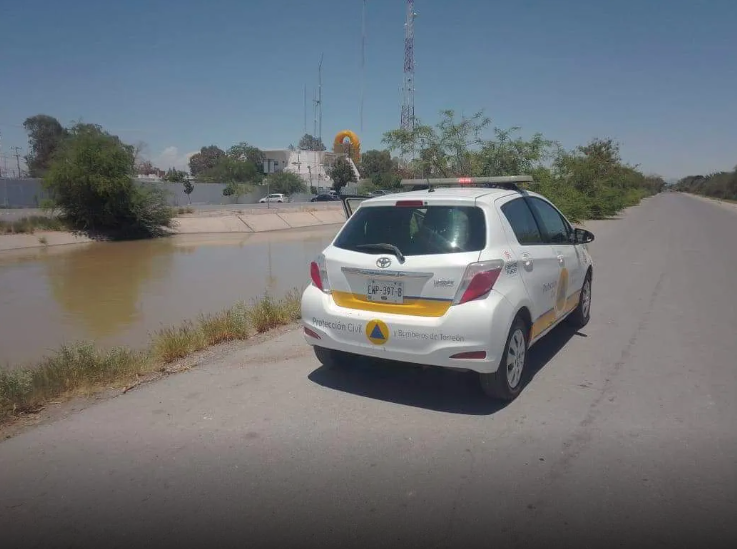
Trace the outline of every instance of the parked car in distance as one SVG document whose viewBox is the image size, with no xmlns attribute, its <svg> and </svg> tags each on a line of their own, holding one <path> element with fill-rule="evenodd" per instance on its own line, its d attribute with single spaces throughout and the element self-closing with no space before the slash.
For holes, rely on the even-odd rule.
<svg viewBox="0 0 737 549">
<path fill-rule="evenodd" d="M 311 202 L 335 201 L 339 201 L 341 199 L 336 195 L 338 194 L 319 194 L 311 199 Z"/>
<path fill-rule="evenodd" d="M 273 193 L 259 200 L 259 203 L 263 203 L 272 202 L 282 203 L 287 201 L 286 195 L 279 193 Z"/>
</svg>

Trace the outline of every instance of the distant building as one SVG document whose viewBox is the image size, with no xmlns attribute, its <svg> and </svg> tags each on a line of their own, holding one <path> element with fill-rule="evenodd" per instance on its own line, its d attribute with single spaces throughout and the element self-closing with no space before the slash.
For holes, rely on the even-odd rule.
<svg viewBox="0 0 737 549">
<path fill-rule="evenodd" d="M 149 174 L 140 174 L 136 175 L 136 179 L 140 181 L 145 181 L 149 182 L 158 181 L 162 181 L 162 177 L 160 175 L 153 173 Z"/>
<path fill-rule="evenodd" d="M 283 171 L 291 172 L 298 175 L 304 180 L 306 185 L 315 187 L 318 192 L 322 192 L 332 187 L 333 183 L 327 172 L 338 157 L 347 155 L 326 151 L 317 151 L 281 149 L 269 149 L 261 151 L 265 154 L 264 171 L 268 174 Z"/>
</svg>

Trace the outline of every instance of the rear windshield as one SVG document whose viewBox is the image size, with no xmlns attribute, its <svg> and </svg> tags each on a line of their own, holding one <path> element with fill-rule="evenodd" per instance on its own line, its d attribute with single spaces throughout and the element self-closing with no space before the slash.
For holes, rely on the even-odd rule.
<svg viewBox="0 0 737 549">
<path fill-rule="evenodd" d="M 350 218 L 334 244 L 338 248 L 372 254 L 380 253 L 376 249 L 366 248 L 366 244 L 390 244 L 397 247 L 404 256 L 443 254 L 480 251 L 486 246 L 486 228 L 483 210 L 474 206 L 427 206 L 419 208 L 387 206 L 361 207 Z"/>
</svg>

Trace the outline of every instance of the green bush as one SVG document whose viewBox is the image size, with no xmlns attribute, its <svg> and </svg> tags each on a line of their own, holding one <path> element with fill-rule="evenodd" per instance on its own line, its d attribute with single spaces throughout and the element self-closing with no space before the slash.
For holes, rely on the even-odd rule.
<svg viewBox="0 0 737 549">
<path fill-rule="evenodd" d="M 411 153 L 415 158 L 399 171 L 411 177 L 448 178 L 465 176 L 484 177 L 528 174 L 533 176 L 534 182 L 529 189 L 544 195 L 558 206 L 574 222 L 612 217 L 628 206 L 636 205 L 643 197 L 661 192 L 666 184 L 659 176 L 647 176 L 622 160 L 618 144 L 611 139 L 595 139 L 570 151 L 536 133 L 528 140 L 513 135 L 519 128 L 501 129 L 493 127 L 493 137 L 489 139 L 482 137 L 492 122 L 480 112 L 468 117 L 462 115 L 459 120 L 453 109 L 440 112 L 441 120 L 434 126 L 419 124 L 411 130 L 399 129 L 384 133 L 383 141 L 391 151 L 397 151 L 403 155 Z M 383 165 L 392 159 L 388 154 L 383 154 Z M 375 160 L 380 156 L 376 154 L 371 157 Z"/>
<path fill-rule="evenodd" d="M 74 228 L 120 238 L 135 238 L 159 236 L 165 233 L 165 228 L 171 225 L 172 213 L 163 190 L 139 185 L 134 180 L 134 149 L 95 125 L 77 124 L 70 131 L 55 153 L 50 167 L 44 178 L 44 185 L 53 197 L 54 202 L 63 212 L 63 216 Z"/>
<path fill-rule="evenodd" d="M 706 176 L 688 176 L 681 179 L 675 186 L 675 190 L 697 194 L 724 200 L 737 200 L 737 165 L 733 172 L 726 171 L 710 174 Z"/>
</svg>

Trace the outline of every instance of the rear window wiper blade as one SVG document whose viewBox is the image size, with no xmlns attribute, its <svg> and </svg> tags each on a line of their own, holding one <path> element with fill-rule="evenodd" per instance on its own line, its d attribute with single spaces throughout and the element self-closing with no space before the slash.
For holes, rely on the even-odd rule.
<svg viewBox="0 0 737 549">
<path fill-rule="evenodd" d="M 382 250 L 391 252 L 399 259 L 400 263 L 404 263 L 405 257 L 397 246 L 387 243 L 373 243 L 371 244 L 364 244 L 355 246 L 358 249 L 369 249 Z"/>
</svg>

